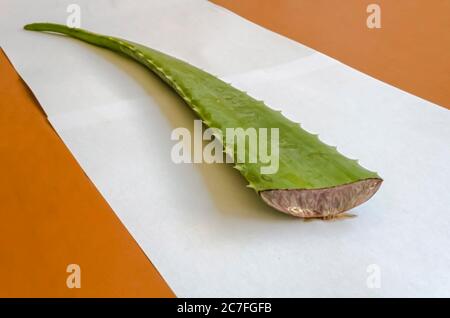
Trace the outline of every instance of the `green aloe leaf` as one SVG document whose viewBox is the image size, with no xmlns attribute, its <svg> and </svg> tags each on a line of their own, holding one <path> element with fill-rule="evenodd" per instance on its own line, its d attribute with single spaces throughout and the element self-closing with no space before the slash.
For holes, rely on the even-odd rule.
<svg viewBox="0 0 450 318">
<path fill-rule="evenodd" d="M 278 128 L 279 138 L 278 170 L 274 173 L 265 174 L 260 171 L 268 164 L 259 160 L 255 163 L 236 163 L 235 167 L 249 181 L 249 187 L 253 188 L 267 204 L 283 212 L 302 217 L 322 217 L 333 216 L 350 209 L 366 201 L 378 190 L 382 180 L 377 174 L 360 166 L 357 161 L 345 157 L 332 147 L 321 142 L 317 136 L 302 129 L 299 124 L 289 120 L 278 111 L 271 109 L 262 102 L 235 88 L 212 75 L 183 61 L 148 47 L 118 38 L 92 33 L 84 30 L 51 23 L 33 23 L 25 26 L 25 30 L 54 32 L 64 34 L 83 41 L 124 54 L 145 66 L 169 85 L 203 121 L 207 126 L 219 129 L 225 137 L 227 128 L 267 128 Z M 236 160 L 236 155 L 231 149 L 227 149 Z M 249 151 L 248 144 L 245 152 Z"/>
</svg>

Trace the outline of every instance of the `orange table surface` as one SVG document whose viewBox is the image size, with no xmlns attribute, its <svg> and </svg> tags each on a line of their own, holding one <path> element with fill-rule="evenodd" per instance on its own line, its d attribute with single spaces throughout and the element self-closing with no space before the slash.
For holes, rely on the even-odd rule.
<svg viewBox="0 0 450 318">
<path fill-rule="evenodd" d="M 46 119 L 39 105 L 12 67 L 4 54 L 0 53 L 0 293 L 0 297 L 92 297 L 173 297 L 173 293 L 111 209 L 87 177 Z M 220 4 L 251 20 L 340 60 L 366 73 L 450 109 L 449 77 L 450 73 L 450 35 L 450 1 L 391 0 L 377 1 L 382 7 L 382 28 L 369 30 L 365 25 L 367 4 L 373 1 L 353 0 L 213 0 Z M 69 289 L 66 285 L 66 266 L 72 262 L 81 266 L 81 289 Z"/>
<path fill-rule="evenodd" d="M 211 0 L 215 3 L 227 8 L 249 20 L 319 51 L 378 79 L 442 106 L 450 109 L 450 0 L 434 0 L 430 1 L 420 0 L 325 0 Z M 374 3 L 379 4 L 381 11 L 381 29 L 369 29 L 365 23 L 369 14 L 366 10 L 368 5 Z"/>
<path fill-rule="evenodd" d="M 2 51 L 0 51 L 0 163 L 1 170 L 0 185 L 0 297 L 123 297 L 141 296 L 156 297 L 171 297 L 173 293 L 85 174 L 50 125 L 36 100 L 18 76 Z M 68 289 L 66 280 L 69 275 L 66 271 L 68 264 L 79 264 L 81 271 L 81 288 Z"/>
</svg>

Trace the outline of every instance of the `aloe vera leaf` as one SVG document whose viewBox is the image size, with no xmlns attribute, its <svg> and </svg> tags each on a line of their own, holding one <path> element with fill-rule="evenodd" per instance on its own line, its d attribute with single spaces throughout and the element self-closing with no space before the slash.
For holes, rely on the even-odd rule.
<svg viewBox="0 0 450 318">
<path fill-rule="evenodd" d="M 279 170 L 273 174 L 261 174 L 261 167 L 268 165 L 260 161 L 253 163 L 238 163 L 234 166 L 249 182 L 248 186 L 254 189 L 266 203 L 278 210 L 299 217 L 322 217 L 333 216 L 350 209 L 368 200 L 380 187 L 382 180 L 377 173 L 368 170 L 359 165 L 357 161 L 345 157 L 332 147 L 321 142 L 317 136 L 302 129 L 299 124 L 286 119 L 280 112 L 267 107 L 263 102 L 257 100 L 208 73 L 185 62 L 148 47 L 119 38 L 97 34 L 84 30 L 51 23 L 33 23 L 23 27 L 27 30 L 61 33 L 86 42 L 124 54 L 145 66 L 169 85 L 203 121 L 207 126 L 217 128 L 225 135 L 227 128 L 268 128 L 279 128 Z M 246 142 L 246 154 L 250 150 Z"/>
</svg>

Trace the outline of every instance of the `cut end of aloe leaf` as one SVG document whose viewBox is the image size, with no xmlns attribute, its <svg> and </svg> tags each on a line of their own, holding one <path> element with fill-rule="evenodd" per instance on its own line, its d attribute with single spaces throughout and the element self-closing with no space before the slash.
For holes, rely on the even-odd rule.
<svg viewBox="0 0 450 318">
<path fill-rule="evenodd" d="M 267 190 L 259 193 L 262 199 L 270 206 L 284 213 L 303 218 L 323 218 L 332 217 L 349 210 L 363 203 L 372 197 L 378 190 L 383 180 L 378 178 L 373 178 L 328 188 L 316 189 L 299 189 L 277 190 Z"/>
</svg>

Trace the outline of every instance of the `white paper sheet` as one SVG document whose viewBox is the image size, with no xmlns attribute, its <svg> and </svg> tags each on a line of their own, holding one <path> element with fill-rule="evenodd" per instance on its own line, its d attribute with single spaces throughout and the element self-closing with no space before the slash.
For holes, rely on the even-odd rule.
<svg viewBox="0 0 450 318">
<path fill-rule="evenodd" d="M 324 142 L 335 145 L 347 156 L 361 159 L 362 165 L 379 172 L 385 181 L 380 190 L 370 201 L 354 210 L 358 217 L 334 222 L 305 222 L 279 213 L 264 205 L 236 171 L 229 166 L 217 164 L 175 165 L 170 158 L 172 128 L 181 127 L 192 128 L 195 117 L 179 98 L 145 69 L 122 57 L 74 40 L 20 30 L 23 24 L 38 21 L 65 22 L 68 1 L 10 1 L 0 0 L 0 43 L 19 72 L 32 89 L 48 115 L 52 124 L 93 182 L 178 296 L 243 296 L 247 297 L 340 296 L 450 296 L 450 197 L 448 193 L 450 186 L 450 111 L 371 78 L 308 48 L 259 27 L 215 5 L 202 1 L 76 1 L 82 7 L 82 27 L 136 41 L 179 57 L 218 75 L 301 123 L 306 130 L 319 133 Z"/>
</svg>

